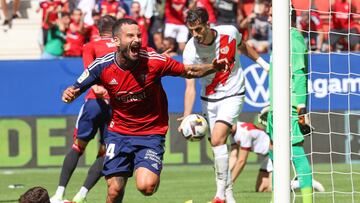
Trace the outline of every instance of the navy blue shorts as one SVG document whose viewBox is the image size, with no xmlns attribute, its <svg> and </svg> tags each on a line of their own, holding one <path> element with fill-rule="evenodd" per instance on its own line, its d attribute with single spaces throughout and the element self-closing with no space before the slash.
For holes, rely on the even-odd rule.
<svg viewBox="0 0 360 203">
<path fill-rule="evenodd" d="M 79 139 L 88 142 L 94 138 L 98 130 L 100 131 L 100 143 L 103 144 L 104 140 L 103 138 L 107 130 L 108 123 L 110 119 L 111 113 L 110 106 L 102 99 L 87 99 L 81 109 L 78 116 L 74 133 L 74 139 Z"/>
<path fill-rule="evenodd" d="M 161 172 L 162 168 L 163 155 L 165 151 L 165 136 L 159 135 L 137 136 L 133 136 L 123 135 L 113 132 L 109 131 L 105 137 L 106 150 L 106 154 L 104 162 L 103 173 L 106 177 L 107 176 L 114 174 L 120 173 L 125 176 L 131 177 L 133 173 L 137 168 L 142 167 L 146 168 L 153 172 L 159 176 Z"/>
</svg>

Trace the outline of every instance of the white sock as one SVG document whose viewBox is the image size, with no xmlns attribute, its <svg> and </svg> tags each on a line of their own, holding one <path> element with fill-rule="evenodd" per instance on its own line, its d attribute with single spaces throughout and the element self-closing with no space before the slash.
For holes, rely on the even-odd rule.
<svg viewBox="0 0 360 203">
<path fill-rule="evenodd" d="M 64 195 L 65 189 L 66 188 L 62 186 L 58 186 L 57 190 L 56 191 L 55 196 L 60 197 L 62 198 Z"/>
<path fill-rule="evenodd" d="M 88 189 L 83 186 L 82 186 L 78 193 L 81 197 L 86 197 L 87 193 L 88 193 Z"/>
<path fill-rule="evenodd" d="M 228 153 L 227 146 L 225 143 L 224 145 L 216 146 L 217 147 L 212 147 L 214 154 L 214 161 L 216 177 L 216 182 L 217 188 L 216 197 L 217 197 L 224 200 L 225 198 L 225 193 L 226 185 L 228 177 L 228 171 L 229 167 L 228 162 L 229 157 Z"/>
<path fill-rule="evenodd" d="M 228 169 L 228 174 L 226 188 L 225 194 L 226 198 L 226 203 L 236 203 L 236 201 L 233 194 L 233 187 L 231 175 L 231 171 L 232 170 Z"/>
</svg>

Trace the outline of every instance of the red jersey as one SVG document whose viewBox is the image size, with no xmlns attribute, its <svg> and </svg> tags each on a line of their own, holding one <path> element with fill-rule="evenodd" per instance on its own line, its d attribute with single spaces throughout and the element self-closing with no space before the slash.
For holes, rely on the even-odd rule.
<svg viewBox="0 0 360 203">
<path fill-rule="evenodd" d="M 116 17 L 117 14 L 119 10 L 119 6 L 120 6 L 118 1 L 108 2 L 107 0 L 103 0 L 101 3 L 100 8 L 100 12 L 102 16 L 105 15 L 111 15 L 115 17 Z"/>
<path fill-rule="evenodd" d="M 55 7 L 54 12 L 53 10 L 50 14 L 49 12 L 49 17 L 48 17 L 50 22 L 55 22 L 58 18 L 57 7 L 60 6 L 61 6 L 61 1 L 45 1 L 40 3 L 40 7 L 42 10 L 42 27 L 45 29 L 49 29 L 49 25 L 47 23 L 46 25 L 45 19 L 47 10 L 52 6 Z"/>
<path fill-rule="evenodd" d="M 116 52 L 108 54 L 101 58 L 96 59 L 78 79 L 74 86 L 83 92 L 89 87 L 99 82 L 106 88 L 111 99 L 110 102 L 112 110 L 112 117 L 108 127 L 109 131 L 127 135 L 145 136 L 155 134 L 165 135 L 168 129 L 168 105 L 166 95 L 161 83 L 161 77 L 168 75 L 171 76 L 178 76 L 184 73 L 184 65 L 171 58 L 158 54 L 151 48 L 144 47 L 140 49 L 139 60 L 136 66 L 129 70 L 121 68 L 115 60 Z"/>
<path fill-rule="evenodd" d="M 82 48 L 85 42 L 85 36 L 79 32 L 72 32 L 71 29 L 68 29 L 66 33 L 66 44 L 70 45 L 70 49 L 65 51 L 64 54 L 66 56 L 79 56 L 79 58 L 82 54 Z M 69 25 L 72 26 L 73 26 L 77 28 L 80 27 L 78 26 L 80 25 L 73 22 Z"/>
<path fill-rule="evenodd" d="M 180 25 L 185 25 L 185 18 L 184 13 L 186 9 L 187 0 L 166 0 L 165 5 L 165 15 L 166 23 L 168 23 Z"/>
<path fill-rule="evenodd" d="M 99 30 L 98 29 L 96 25 L 85 25 L 86 33 L 86 38 L 91 42 L 99 38 L 100 36 Z"/>
<path fill-rule="evenodd" d="M 353 15 L 350 15 L 352 4 L 351 6 L 349 2 L 343 2 L 340 0 L 336 0 L 334 4 L 332 6 L 332 12 L 333 10 L 332 17 L 332 28 L 335 29 L 344 29 L 353 28 L 355 25 L 354 18 L 353 20 Z"/>
<path fill-rule="evenodd" d="M 209 17 L 209 18 L 208 22 L 211 23 L 215 24 L 216 22 L 216 18 L 215 11 L 213 5 L 210 1 L 211 0 L 199 0 L 197 1 L 196 2 L 196 7 L 206 8 L 205 9 L 207 10 Z"/>
<path fill-rule="evenodd" d="M 311 10 L 310 17 L 310 31 L 317 31 L 321 29 L 322 29 L 323 25 L 322 26 L 322 21 L 321 21 L 319 13 L 312 11 Z M 300 23 L 301 29 L 305 31 L 309 31 L 309 21 L 304 22 L 306 21 L 301 20 Z"/>
<path fill-rule="evenodd" d="M 114 43 L 112 38 L 98 38 L 91 42 L 88 43 L 83 46 L 82 60 L 83 58 L 84 67 L 86 68 L 97 58 L 99 58 L 109 53 L 116 51 L 116 46 Z M 85 98 L 88 99 L 96 99 L 99 97 L 94 93 L 93 89 L 90 89 Z M 105 96 L 101 98 L 109 99 L 108 95 Z"/>
</svg>

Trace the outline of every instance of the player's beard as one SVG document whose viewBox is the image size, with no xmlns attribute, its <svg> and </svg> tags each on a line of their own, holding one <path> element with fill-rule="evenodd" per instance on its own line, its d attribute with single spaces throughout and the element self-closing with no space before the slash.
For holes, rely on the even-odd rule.
<svg viewBox="0 0 360 203">
<path fill-rule="evenodd" d="M 139 59 L 139 53 L 141 45 L 141 42 L 132 42 L 127 45 L 121 46 L 118 48 L 118 52 L 128 61 L 135 62 Z"/>
</svg>

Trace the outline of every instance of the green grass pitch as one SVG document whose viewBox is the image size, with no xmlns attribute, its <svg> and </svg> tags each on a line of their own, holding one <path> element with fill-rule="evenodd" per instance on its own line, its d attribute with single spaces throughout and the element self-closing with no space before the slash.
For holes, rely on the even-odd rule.
<svg viewBox="0 0 360 203">
<path fill-rule="evenodd" d="M 215 192 L 215 188 L 214 175 L 212 166 L 208 165 L 180 166 L 169 165 L 164 167 L 161 178 L 161 184 L 159 189 L 156 194 L 150 197 L 144 197 L 141 193 L 136 190 L 133 177 L 130 180 L 127 185 L 124 203 L 182 203 L 188 200 L 193 200 L 194 203 L 204 203 L 211 200 Z M 357 192 L 352 192 L 352 187 L 356 191 L 360 191 L 360 165 L 354 164 L 351 169 L 349 165 L 341 164 L 337 164 L 332 166 L 334 173 L 330 173 L 331 166 L 328 164 L 314 165 L 314 171 L 323 173 L 315 173 L 315 178 L 323 184 L 326 190 L 326 193 L 315 193 L 315 202 L 323 203 L 336 202 L 344 203 L 351 202 L 360 202 L 360 194 Z M 14 202 L 25 191 L 31 187 L 40 185 L 48 189 L 50 195 L 54 194 L 58 181 L 60 169 L 26 169 L 9 171 L 0 170 L 0 202 Z M 234 187 L 235 196 L 238 202 L 257 203 L 270 203 L 271 193 L 254 193 L 255 181 L 259 165 L 248 165 L 235 184 Z M 80 187 L 83 182 L 87 172 L 87 168 L 78 168 L 71 179 L 66 192 L 66 197 L 71 200 Z M 88 203 L 94 203 L 105 202 L 106 192 L 106 187 L 104 179 L 101 179 L 97 185 L 91 190 L 88 196 Z M 25 188 L 13 189 L 8 189 L 9 184 L 25 184 Z M 296 202 L 301 202 L 300 198 L 296 198 Z M 352 175 L 349 174 L 352 170 Z"/>
</svg>

